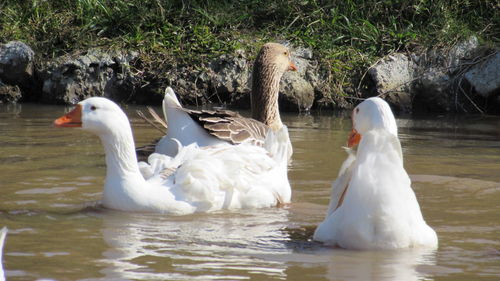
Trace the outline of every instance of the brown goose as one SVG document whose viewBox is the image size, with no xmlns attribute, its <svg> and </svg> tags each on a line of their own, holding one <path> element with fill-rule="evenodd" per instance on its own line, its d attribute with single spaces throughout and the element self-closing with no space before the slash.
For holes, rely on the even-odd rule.
<svg viewBox="0 0 500 281">
<path fill-rule="evenodd" d="M 204 146 L 220 144 L 237 144 L 245 142 L 249 142 L 259 145 L 263 145 L 269 130 L 276 132 L 283 127 L 280 117 L 278 103 L 279 85 L 282 75 L 289 70 L 296 72 L 297 68 L 290 58 L 290 51 L 284 46 L 277 43 L 267 43 L 262 47 L 257 56 L 253 70 L 253 78 L 251 100 L 252 118 L 246 118 L 233 111 L 220 110 L 212 111 L 186 109 L 182 107 L 171 88 L 166 89 L 163 105 L 164 114 L 169 124 L 167 133 L 156 145 L 155 152 L 173 156 L 177 154 L 178 144 L 174 139 L 184 146 L 195 142 L 200 146 Z M 291 144 L 289 144 L 289 156 L 291 156 Z"/>
</svg>

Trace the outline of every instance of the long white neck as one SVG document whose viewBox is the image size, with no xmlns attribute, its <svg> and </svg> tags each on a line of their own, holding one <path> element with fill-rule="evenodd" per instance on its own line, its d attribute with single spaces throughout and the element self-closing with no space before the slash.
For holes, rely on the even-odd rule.
<svg viewBox="0 0 500 281">
<path fill-rule="evenodd" d="M 105 151 L 106 163 L 107 167 L 106 180 L 103 197 L 103 204 L 108 207 L 123 209 L 123 206 L 130 205 L 130 195 L 136 193 L 137 189 L 141 189 L 145 188 L 145 180 L 140 172 L 135 151 L 135 147 L 131 129 L 129 124 L 123 124 L 123 126 L 116 126 L 116 128 L 105 133 L 99 136 L 103 144 Z"/>
<path fill-rule="evenodd" d="M 129 124 L 123 124 L 120 126 L 115 126 L 115 129 L 109 131 L 99 136 L 103 144 L 106 155 L 106 164 L 107 168 L 102 203 L 107 207 L 113 209 L 138 211 L 142 201 L 146 199 L 143 195 L 147 195 L 147 190 L 148 184 L 140 172 L 135 151 L 134 139 L 132 135 L 132 130 Z"/>
<path fill-rule="evenodd" d="M 108 132 L 100 137 L 104 147 L 106 156 L 107 172 L 107 176 L 111 175 L 120 177 L 132 173 L 140 173 L 137 161 L 134 142 L 130 126 L 118 128 L 113 131 Z"/>
</svg>

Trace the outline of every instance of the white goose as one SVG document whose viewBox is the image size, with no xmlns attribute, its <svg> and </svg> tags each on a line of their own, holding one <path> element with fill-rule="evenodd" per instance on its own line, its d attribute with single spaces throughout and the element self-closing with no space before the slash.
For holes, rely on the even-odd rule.
<svg viewBox="0 0 500 281">
<path fill-rule="evenodd" d="M 438 240 L 435 231 L 427 225 L 423 218 L 414 192 L 411 187 L 411 182 L 403 166 L 403 159 L 401 147 L 397 134 L 397 127 L 395 119 L 391 110 L 387 103 L 380 98 L 374 97 L 364 101 L 355 108 L 352 113 L 353 127 L 348 143 L 349 148 L 359 143 L 356 155 L 349 149 L 349 155 L 341 167 L 338 178 L 333 183 L 329 208 L 325 220 L 319 225 L 314 234 L 314 240 L 349 249 L 391 249 L 424 246 L 437 248 Z"/>
<path fill-rule="evenodd" d="M 3 248 L 5 239 L 8 231 L 7 227 L 3 227 L 0 231 L 0 281 L 5 281 L 5 276 L 3 266 L 2 264 L 3 262 L 2 258 L 3 254 Z"/>
<path fill-rule="evenodd" d="M 102 203 L 107 208 L 129 211 L 149 211 L 173 214 L 187 214 L 195 212 L 206 212 L 223 209 L 262 207 L 275 206 L 280 203 L 289 203 L 291 195 L 291 190 L 287 176 L 287 152 L 280 143 L 288 141 L 288 134 L 285 128 L 267 136 L 264 147 L 247 144 L 201 148 L 194 144 L 187 146 L 179 146 L 179 152 L 175 158 L 155 153 L 149 157 L 149 164 L 141 163 L 141 167 L 137 162 L 133 137 L 129 121 L 124 112 L 112 101 L 98 96 L 81 101 L 71 112 L 54 121 L 55 127 L 79 127 L 96 135 L 100 138 L 105 150 L 107 170 Z"/>
<path fill-rule="evenodd" d="M 206 146 L 218 144 L 237 144 L 245 142 L 251 142 L 255 144 L 262 145 L 270 129 L 275 132 L 283 128 L 280 117 L 278 103 L 279 85 L 282 75 L 289 70 L 296 72 L 297 68 L 290 58 L 290 51 L 284 46 L 277 43 L 267 43 L 262 47 L 257 56 L 253 70 L 251 103 L 252 113 L 252 118 L 245 118 L 234 112 L 221 110 L 215 111 L 203 111 L 191 110 L 183 108 L 177 99 L 174 92 L 170 87 L 166 89 L 163 104 L 164 117 L 168 122 L 167 134 L 160 140 L 156 146 L 155 152 L 172 156 L 177 154 L 177 144 L 174 138 L 183 145 L 188 145 L 195 142 L 200 146 Z M 291 143 L 289 143 L 289 159 L 292 153 Z"/>
</svg>

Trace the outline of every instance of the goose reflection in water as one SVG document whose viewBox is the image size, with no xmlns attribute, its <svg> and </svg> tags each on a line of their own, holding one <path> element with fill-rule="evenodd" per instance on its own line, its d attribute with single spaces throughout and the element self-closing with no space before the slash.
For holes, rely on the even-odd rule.
<svg viewBox="0 0 500 281">
<path fill-rule="evenodd" d="M 430 277 L 430 270 L 435 266 L 436 262 L 435 249 L 423 248 L 413 248 L 409 249 L 370 251 L 354 251 L 339 249 L 328 253 L 327 268 L 327 276 L 332 279 L 337 280 L 365 281 L 370 280 L 403 280 L 410 281 L 423 280 Z"/>
<path fill-rule="evenodd" d="M 284 263 L 261 259 L 255 257 L 262 255 L 288 254 L 292 251 L 286 247 L 288 239 L 281 230 L 286 226 L 288 211 L 280 208 L 263 210 L 248 210 L 244 213 L 225 212 L 174 217 L 170 217 L 154 214 L 123 213 L 110 211 L 103 216 L 103 237 L 110 248 L 103 253 L 104 261 L 110 265 L 104 272 L 107 278 L 121 278 L 145 280 L 160 279 L 168 280 L 175 279 L 215 279 L 223 277 L 227 279 L 239 279 L 250 274 L 254 276 L 271 276 L 275 278 L 284 278 L 286 267 Z"/>
<path fill-rule="evenodd" d="M 103 237 L 109 248 L 103 252 L 103 262 L 109 265 L 101 273 L 105 274 L 105 278 L 147 280 L 184 280 L 237 279 L 287 279 L 302 275 L 302 271 L 310 271 L 307 275 L 316 275 L 318 280 L 419 280 L 426 277 L 426 273 L 418 270 L 423 266 L 435 266 L 435 254 L 434 250 L 418 249 L 409 249 L 397 251 L 351 251 L 328 247 L 312 241 L 312 231 L 300 237 L 294 233 L 295 230 L 288 220 L 291 210 L 287 209 L 273 208 L 234 213 L 225 212 L 174 217 L 167 217 L 156 214 L 125 213 L 112 211 L 106 211 L 103 215 Z"/>
</svg>

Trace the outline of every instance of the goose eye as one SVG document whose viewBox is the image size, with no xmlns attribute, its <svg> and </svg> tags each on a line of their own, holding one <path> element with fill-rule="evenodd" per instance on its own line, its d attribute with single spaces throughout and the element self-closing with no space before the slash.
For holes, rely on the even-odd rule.
<svg viewBox="0 0 500 281">
<path fill-rule="evenodd" d="M 97 109 L 96 106 L 93 105 L 89 108 L 93 111 L 95 111 Z"/>
<path fill-rule="evenodd" d="M 288 56 L 288 52 L 286 50 L 283 54 L 286 56 Z"/>
</svg>

